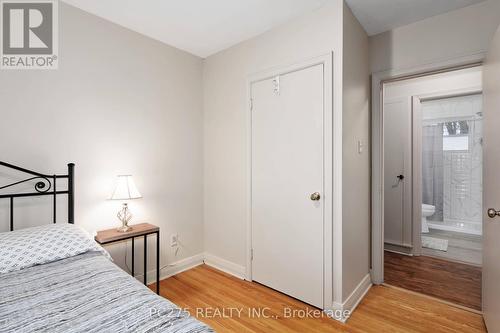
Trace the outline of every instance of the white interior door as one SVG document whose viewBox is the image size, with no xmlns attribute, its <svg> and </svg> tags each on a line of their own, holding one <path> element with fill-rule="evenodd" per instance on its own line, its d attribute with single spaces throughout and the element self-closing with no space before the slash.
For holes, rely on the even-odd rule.
<svg viewBox="0 0 500 333">
<path fill-rule="evenodd" d="M 482 272 L 483 280 L 483 314 L 489 332 L 500 332 L 500 216 L 488 217 L 488 209 L 500 210 L 500 179 L 499 175 L 500 163 L 500 134 L 499 130 L 500 116 L 500 29 L 496 34 L 484 68 L 483 94 L 484 98 L 483 123 L 483 136 L 484 140 L 483 153 L 484 166 L 483 173 L 483 203 L 484 207 L 483 242 L 483 268 Z"/>
<path fill-rule="evenodd" d="M 323 308 L 323 187 L 323 163 L 324 65 L 320 64 L 305 69 L 299 70 L 252 84 L 252 196 L 252 279 L 258 282 L 317 307 Z"/>
<path fill-rule="evenodd" d="M 412 247 L 412 228 L 411 205 L 412 201 L 411 190 L 412 175 L 411 164 L 411 137 L 412 133 L 411 122 L 411 109 L 409 103 L 408 98 L 398 98 L 400 99 L 387 100 L 384 104 L 384 240 L 386 244 L 400 246 L 409 249 Z"/>
</svg>

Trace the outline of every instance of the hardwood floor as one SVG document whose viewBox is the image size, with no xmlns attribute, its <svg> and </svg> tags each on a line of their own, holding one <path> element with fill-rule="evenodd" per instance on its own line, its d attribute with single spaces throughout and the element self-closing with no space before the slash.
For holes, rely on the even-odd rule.
<svg viewBox="0 0 500 333">
<path fill-rule="evenodd" d="M 425 256 L 412 257 L 385 251 L 384 270 L 385 268 L 384 277 L 385 283 L 438 298 L 463 306 L 481 311 L 481 268 L 476 266 L 468 265 Z"/>
<path fill-rule="evenodd" d="M 462 332 L 486 332 L 481 316 L 427 298 L 384 286 L 373 286 L 346 324 L 324 317 L 317 318 L 300 316 L 288 317 L 289 311 L 315 310 L 315 308 L 259 284 L 241 280 L 205 265 L 202 265 L 164 280 L 160 281 L 161 295 L 183 308 L 187 308 L 191 314 L 212 327 L 218 332 L 342 332 L 346 333 L 415 332 Z M 258 316 L 259 310 L 266 318 Z M 155 289 L 154 283 L 150 288 Z"/>
</svg>

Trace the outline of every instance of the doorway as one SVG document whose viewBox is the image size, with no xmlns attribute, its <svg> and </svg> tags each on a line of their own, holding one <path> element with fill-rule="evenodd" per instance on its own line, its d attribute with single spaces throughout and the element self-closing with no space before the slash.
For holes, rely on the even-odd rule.
<svg viewBox="0 0 500 333">
<path fill-rule="evenodd" d="M 439 97 L 416 101 L 416 109 L 421 113 L 422 119 L 420 124 L 421 130 L 419 139 L 422 169 L 422 193 L 421 254 L 481 266 L 482 262 L 482 189 L 483 141 L 482 92 L 470 92 L 470 94 L 450 97 Z"/>
<path fill-rule="evenodd" d="M 482 190 L 482 67 L 466 68 L 383 83 L 383 182 L 384 283 L 432 296 L 474 310 L 481 310 Z"/>
</svg>

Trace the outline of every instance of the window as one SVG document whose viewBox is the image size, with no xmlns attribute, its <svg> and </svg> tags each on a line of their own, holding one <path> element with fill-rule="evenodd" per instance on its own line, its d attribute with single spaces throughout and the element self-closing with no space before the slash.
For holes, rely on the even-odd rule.
<svg viewBox="0 0 500 333">
<path fill-rule="evenodd" d="M 443 151 L 465 151 L 469 150 L 469 126 L 467 121 L 454 121 L 452 122 L 447 122 L 443 124 Z"/>
<path fill-rule="evenodd" d="M 469 133 L 469 127 L 467 121 L 455 121 L 451 122 L 447 122 L 443 124 L 443 135 L 446 136 L 464 135 L 468 135 Z"/>
<path fill-rule="evenodd" d="M 443 136 L 443 150 L 446 151 L 467 151 L 469 148 L 469 138 L 466 134 L 462 136 Z"/>
</svg>

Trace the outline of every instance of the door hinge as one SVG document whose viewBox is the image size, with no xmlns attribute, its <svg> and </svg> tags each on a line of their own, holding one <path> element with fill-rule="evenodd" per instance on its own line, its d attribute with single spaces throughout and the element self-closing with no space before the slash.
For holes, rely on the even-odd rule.
<svg viewBox="0 0 500 333">
<path fill-rule="evenodd" d="M 253 260 L 254 256 L 254 252 L 252 248 L 251 250 L 251 260 Z"/>
<path fill-rule="evenodd" d="M 250 98 L 250 111 L 253 111 L 253 98 Z"/>
<path fill-rule="evenodd" d="M 280 76 L 277 76 L 272 79 L 273 84 L 273 91 L 275 95 L 279 96 L 280 94 Z"/>
</svg>

